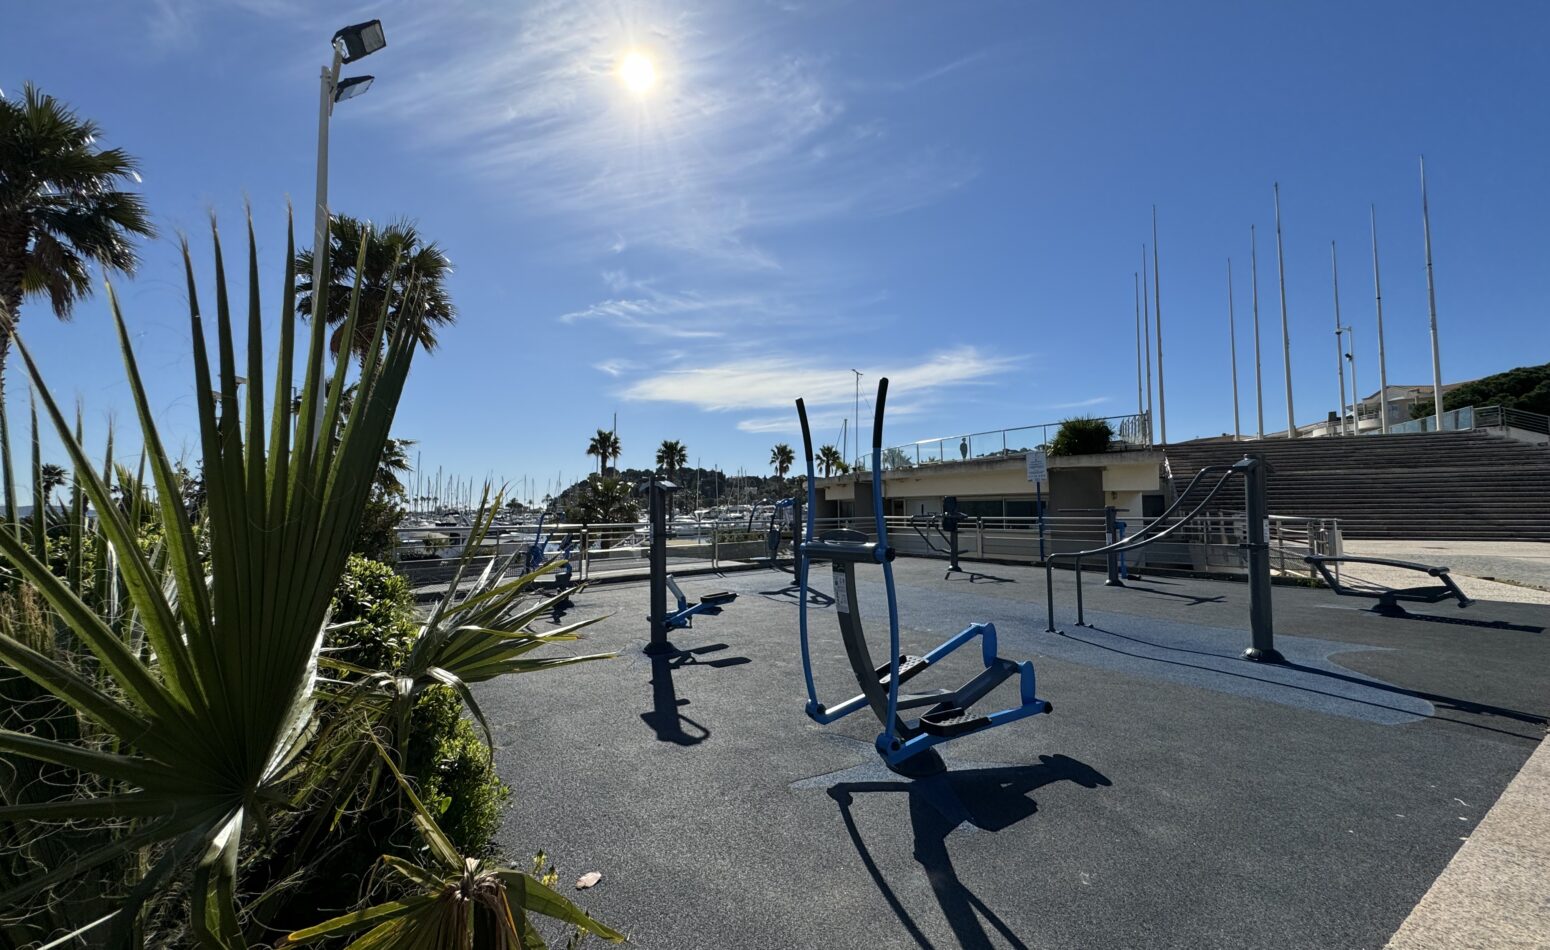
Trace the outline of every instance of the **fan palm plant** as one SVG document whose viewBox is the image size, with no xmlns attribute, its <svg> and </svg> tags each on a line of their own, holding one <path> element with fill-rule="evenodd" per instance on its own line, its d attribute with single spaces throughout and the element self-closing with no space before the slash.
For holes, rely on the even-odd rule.
<svg viewBox="0 0 1550 950">
<path fill-rule="evenodd" d="M 626 936 L 598 922 L 553 889 L 558 874 L 544 870 L 544 855 L 538 854 L 531 873 L 462 855 L 431 815 L 389 757 L 382 757 L 411 803 L 414 822 L 434 866 L 428 868 L 388 855 L 382 862 L 408 893 L 387 901 L 288 935 L 279 946 L 294 947 L 368 930 L 366 934 L 348 945 L 347 950 L 423 950 L 427 948 L 511 950 L 546 950 L 547 945 L 528 915 L 533 912 L 573 926 L 577 935 L 592 934 L 610 942 L 624 942 Z"/>
<path fill-rule="evenodd" d="M 617 460 L 621 453 L 621 446 L 618 434 L 609 430 L 598 429 L 587 447 L 586 454 L 597 457 L 599 466 L 598 475 L 602 477 L 605 473 L 605 466 L 608 461 Z"/>
<path fill-rule="evenodd" d="M 176 472 L 159 436 L 126 325 L 110 284 L 108 294 L 165 536 L 152 564 L 107 480 L 97 475 L 24 344 L 15 340 L 40 399 L 99 522 L 144 646 L 128 641 L 10 531 L 0 531 L 0 554 L 44 598 L 96 662 L 97 678 L 88 678 L 16 637 L 0 633 L 0 659 L 96 726 L 108 740 L 93 746 L 0 729 L 0 752 L 75 771 L 88 793 L 55 801 L 0 805 L 3 822 L 108 823 L 119 831 L 106 845 L 79 851 L 0 895 L 0 909 L 14 908 L 45 888 L 151 855 L 108 920 L 126 938 L 144 901 L 175 876 L 186 880 L 187 919 L 195 937 L 206 947 L 245 947 L 236 904 L 238 855 L 248 834 L 290 806 L 296 766 L 313 732 L 316 668 L 329 601 L 345 563 L 418 340 L 410 325 L 377 318 L 375 338 L 358 370 L 359 395 L 346 418 L 340 406 L 348 363 L 342 360 L 324 385 L 314 384 L 325 344 L 322 322 L 313 322 L 299 415 L 290 412 L 296 298 L 294 241 L 289 239 L 271 414 L 266 428 L 256 240 L 249 222 L 245 394 L 239 401 L 235 327 L 218 234 L 214 241 L 217 370 L 212 370 L 191 258 L 184 247 L 200 440 L 206 484 L 205 558 L 181 499 Z M 362 294 L 357 280 L 344 325 L 353 337 Z"/>
<path fill-rule="evenodd" d="M 816 455 L 816 461 L 822 467 L 824 478 L 836 473 L 843 474 L 848 470 L 848 466 L 838 449 L 833 444 L 827 444 L 820 447 Z"/>
<path fill-rule="evenodd" d="M 82 119 L 62 103 L 27 83 L 19 102 L 0 97 L 0 380 L 25 297 L 46 295 L 57 318 L 68 319 L 76 302 L 91 293 L 90 267 L 95 264 L 109 271 L 131 272 L 137 264 L 132 238 L 154 233 L 141 197 L 118 188 L 123 181 L 138 180 L 135 160 L 120 148 L 100 149 L 94 145 L 100 130 L 92 121 Z"/>
<path fill-rule="evenodd" d="M 393 328 L 406 321 L 418 338 L 419 345 L 430 351 L 436 346 L 436 328 L 453 324 L 457 314 L 445 285 L 453 269 L 450 260 L 437 244 L 426 240 L 412 221 L 402 219 L 377 230 L 369 223 L 346 215 L 333 215 L 329 230 L 328 270 L 333 282 L 325 296 L 325 322 L 336 329 L 329 343 L 334 354 L 343 350 L 349 301 L 358 282 L 360 289 L 360 313 L 349 349 L 364 357 L 377 334 L 379 316 L 389 324 L 383 338 L 391 338 Z M 298 285 L 296 289 L 297 312 L 310 317 L 315 309 L 312 282 L 315 249 L 304 250 L 297 256 Z M 412 282 L 416 291 L 412 296 L 405 292 Z"/>
<path fill-rule="evenodd" d="M 779 443 L 772 448 L 770 459 L 770 463 L 774 469 L 778 478 L 784 478 L 794 462 L 794 452 L 790 445 L 785 443 Z"/>
<path fill-rule="evenodd" d="M 675 473 L 687 463 L 687 451 L 682 442 L 677 440 L 664 440 L 657 450 L 655 460 L 658 467 L 670 473 Z"/>
</svg>

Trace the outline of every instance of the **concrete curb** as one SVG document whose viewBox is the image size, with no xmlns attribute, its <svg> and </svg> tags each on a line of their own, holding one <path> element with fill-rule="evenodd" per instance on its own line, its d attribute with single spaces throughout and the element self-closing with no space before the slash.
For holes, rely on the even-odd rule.
<svg viewBox="0 0 1550 950">
<path fill-rule="evenodd" d="M 1443 947 L 1465 950 L 1504 950 L 1508 948 L 1542 948 L 1550 946 L 1550 743 L 1542 742 L 1386 946 L 1386 950 L 1432 950 Z"/>
</svg>

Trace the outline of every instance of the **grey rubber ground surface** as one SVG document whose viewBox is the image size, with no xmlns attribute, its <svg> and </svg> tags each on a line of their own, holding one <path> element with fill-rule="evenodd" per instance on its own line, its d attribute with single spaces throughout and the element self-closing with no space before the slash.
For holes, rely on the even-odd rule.
<svg viewBox="0 0 1550 950">
<path fill-rule="evenodd" d="M 824 728 L 804 717 L 794 597 L 778 593 L 785 579 L 768 570 L 694 579 L 685 590 L 736 589 L 738 601 L 673 638 L 691 652 L 671 662 L 645 658 L 645 584 L 588 589 L 565 620 L 610 613 L 580 650 L 622 649 L 620 659 L 498 681 L 478 691 L 498 741 L 497 763 L 515 792 L 502 843 L 513 856 L 545 848 L 568 880 L 595 869 L 603 882 L 578 896 L 588 908 L 647 948 L 1051 947 L 1379 948 L 1418 900 L 1545 733 L 1550 611 L 1526 605 L 1429 606 L 1415 619 L 1382 619 L 1322 590 L 1275 588 L 1279 644 L 1296 666 L 1281 671 L 1229 658 L 1247 644 L 1245 585 L 1169 578 L 1140 580 L 1118 591 L 1087 575 L 1090 630 L 1074 627 L 1073 575 L 1056 572 L 1057 616 L 1068 637 L 1044 635 L 1042 571 L 987 565 L 1004 583 L 943 580 L 939 564 L 907 558 L 896 563 L 906 648 L 920 653 L 974 620 L 996 623 L 1005 656 L 1032 658 L 1054 712 L 943 745 L 948 775 L 910 782 L 881 768 L 870 745 L 878 727 L 866 711 Z M 831 703 L 854 692 L 830 609 L 813 612 L 819 693 Z M 972 646 L 910 686 L 958 685 L 976 663 Z M 886 635 L 875 569 L 860 595 L 873 644 Z M 1010 684 L 988 699 L 1010 702 Z"/>
</svg>

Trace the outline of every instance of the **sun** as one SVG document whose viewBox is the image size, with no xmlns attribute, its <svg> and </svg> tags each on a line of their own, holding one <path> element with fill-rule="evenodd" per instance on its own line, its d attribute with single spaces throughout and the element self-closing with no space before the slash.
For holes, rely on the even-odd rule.
<svg viewBox="0 0 1550 950">
<path fill-rule="evenodd" d="M 619 78 L 630 91 L 638 95 L 643 95 L 652 89 L 657 81 L 656 69 L 650 58 L 639 52 L 631 52 L 624 57 L 617 70 Z"/>
</svg>

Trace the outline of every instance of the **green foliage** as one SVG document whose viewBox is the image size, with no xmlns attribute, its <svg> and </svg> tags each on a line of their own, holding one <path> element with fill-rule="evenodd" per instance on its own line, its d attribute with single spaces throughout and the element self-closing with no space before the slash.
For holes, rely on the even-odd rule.
<svg viewBox="0 0 1550 950">
<path fill-rule="evenodd" d="M 657 450 L 655 460 L 657 467 L 668 472 L 675 472 L 687 464 L 687 449 L 680 440 L 664 440 Z"/>
<path fill-rule="evenodd" d="M 331 628 L 326 641 L 332 656 L 357 666 L 372 669 L 393 669 L 404 661 L 416 632 L 411 591 L 407 580 L 384 563 L 359 555 L 351 555 L 334 594 Z"/>
<path fill-rule="evenodd" d="M 771 449 L 770 463 L 775 470 L 777 479 L 783 479 L 794 462 L 794 452 L 790 445 L 785 443 L 778 443 Z"/>
<path fill-rule="evenodd" d="M 638 500 L 635 496 L 633 486 L 621 477 L 592 475 L 565 508 L 564 517 L 569 522 L 587 524 L 602 524 L 632 522 L 639 519 Z"/>
<path fill-rule="evenodd" d="M 829 477 L 834 474 L 846 474 L 849 470 L 849 466 L 838 449 L 833 444 L 826 444 L 819 448 L 815 456 L 815 462 L 821 470 L 823 477 Z"/>
<path fill-rule="evenodd" d="M 1489 376 L 1464 384 L 1444 394 L 1444 410 L 1449 411 L 1461 408 L 1495 406 L 1546 415 L 1550 415 L 1550 363 L 1539 365 L 1525 366 Z M 1425 418 L 1434 415 L 1434 403 L 1430 400 L 1413 404 L 1410 411 L 1411 418 Z"/>
<path fill-rule="evenodd" d="M 620 440 L 617 434 L 609 430 L 598 429 L 595 434 L 589 441 L 586 454 L 597 457 L 599 466 L 598 475 L 604 476 L 606 463 L 610 461 L 617 462 L 622 450 Z"/>
<path fill-rule="evenodd" d="M 463 716 L 463 705 L 451 687 L 431 686 L 421 693 L 413 709 L 405 772 L 416 779 L 421 798 L 454 843 L 465 853 L 481 855 L 490 853 L 501 824 L 502 808 L 511 792 L 496 773 L 490 748 L 483 742 L 473 722 Z"/>
<path fill-rule="evenodd" d="M 1055 437 L 1050 444 L 1048 452 L 1049 456 L 1065 456 L 1099 454 L 1107 451 L 1114 432 L 1108 421 L 1092 417 L 1075 417 L 1063 420 Z"/>
<path fill-rule="evenodd" d="M 91 295 L 94 267 L 129 273 L 137 265 L 132 239 L 154 233 L 145 206 L 138 195 L 118 189 L 121 184 L 136 178 L 136 162 L 124 149 L 96 147 L 101 129 L 29 83 L 20 98 L 0 97 L 0 374 L 24 297 L 46 297 L 58 318 L 68 319 L 76 301 Z"/>
<path fill-rule="evenodd" d="M 407 326 L 416 334 L 420 346 L 431 352 L 436 346 L 436 328 L 452 325 L 458 315 L 444 284 L 452 269 L 450 260 L 435 242 L 426 241 L 413 222 L 403 218 L 381 228 L 347 215 L 336 214 L 330 219 L 328 271 L 334 281 L 326 294 L 326 323 L 336 328 L 329 345 L 335 354 L 342 349 L 352 296 L 358 292 L 360 301 L 351 350 L 364 357 L 379 335 L 378 319 L 389 324 L 382 338 L 390 338 L 399 323 Z M 313 249 L 304 250 L 295 259 L 299 276 L 295 292 L 297 313 L 310 317 L 313 312 Z"/>
</svg>

